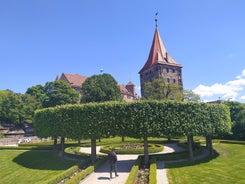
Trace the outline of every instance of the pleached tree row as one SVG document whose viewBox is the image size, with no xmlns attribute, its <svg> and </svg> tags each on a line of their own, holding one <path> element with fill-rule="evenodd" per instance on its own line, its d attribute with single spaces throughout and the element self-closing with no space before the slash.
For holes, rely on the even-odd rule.
<svg viewBox="0 0 245 184">
<path fill-rule="evenodd" d="M 34 122 L 36 135 L 43 138 L 46 137 L 51 137 L 55 138 L 60 137 L 64 144 L 64 138 L 78 139 L 91 139 L 91 149 L 92 161 L 94 161 L 96 157 L 96 139 L 99 139 L 112 136 L 125 136 L 144 139 L 145 149 L 145 163 L 148 163 L 148 151 L 147 146 L 148 144 L 147 137 L 164 137 L 187 136 L 189 145 L 190 159 L 193 159 L 191 143 L 193 136 L 205 136 L 206 138 L 208 147 L 212 152 L 212 137 L 216 135 L 229 133 L 231 128 L 231 124 L 229 108 L 225 105 L 219 104 L 195 103 L 191 102 L 187 103 L 170 101 L 158 102 L 160 101 L 144 101 L 140 102 L 127 103 L 119 102 L 93 103 L 77 105 L 65 105 L 42 109 L 35 112 Z"/>
</svg>

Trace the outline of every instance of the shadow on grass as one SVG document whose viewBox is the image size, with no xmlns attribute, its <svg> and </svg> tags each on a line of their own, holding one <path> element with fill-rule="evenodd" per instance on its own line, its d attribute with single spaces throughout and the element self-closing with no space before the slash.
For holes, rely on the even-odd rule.
<svg viewBox="0 0 245 184">
<path fill-rule="evenodd" d="M 13 163 L 14 162 L 24 167 L 32 169 L 45 170 L 65 170 L 69 168 L 74 165 L 79 164 L 75 161 L 71 161 L 63 160 L 55 152 L 51 151 L 35 151 L 31 150 L 29 151 L 23 152 L 13 159 Z"/>
<path fill-rule="evenodd" d="M 172 140 L 149 140 L 148 143 L 157 144 L 162 144 L 165 145 L 163 144 L 173 143 L 177 143 L 180 141 Z"/>
<path fill-rule="evenodd" d="M 165 164 L 165 168 L 176 168 L 185 167 L 197 165 L 204 163 L 210 162 L 211 160 L 216 159 L 219 155 L 219 153 L 214 150 L 214 153 L 213 154 L 201 159 L 193 161 L 188 160 L 188 159 L 181 161 L 177 162 L 173 162 L 167 161 Z"/>
</svg>

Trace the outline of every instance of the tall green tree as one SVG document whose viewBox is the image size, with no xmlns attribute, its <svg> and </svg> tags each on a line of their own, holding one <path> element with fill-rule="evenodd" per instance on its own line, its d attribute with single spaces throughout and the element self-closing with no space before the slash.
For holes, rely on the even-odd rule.
<svg viewBox="0 0 245 184">
<path fill-rule="evenodd" d="M 196 102 L 200 102 L 201 100 L 200 96 L 191 90 L 183 90 L 184 101 Z"/>
<path fill-rule="evenodd" d="M 183 100 L 183 97 L 182 88 L 180 85 L 169 83 L 163 78 L 158 78 L 156 79 L 155 79 L 151 82 L 149 82 L 145 83 L 144 88 L 144 94 L 143 98 L 149 100 L 175 100 L 179 101 Z"/>
<path fill-rule="evenodd" d="M 0 91 L 0 122 L 4 123 L 13 124 L 19 124 L 19 125 L 26 122 L 31 123 L 32 123 L 35 110 L 41 108 L 41 103 L 37 102 L 35 98 L 30 95 L 26 94 L 18 94 L 13 92 L 9 90 L 2 90 L 4 91 Z"/>
<path fill-rule="evenodd" d="M 31 123 L 33 122 L 34 112 L 36 110 L 42 108 L 42 106 L 41 102 L 37 101 L 36 98 L 28 94 L 20 94 L 20 97 L 22 104 L 21 110 L 24 115 L 23 118 L 23 122 Z"/>
<path fill-rule="evenodd" d="M 4 91 L 0 91 L 0 121 L 1 123 L 14 124 L 18 124 L 20 123 L 22 118 L 22 114 L 20 110 L 22 106 L 21 100 L 18 95 L 13 92 L 9 90 L 2 90 Z"/>
<path fill-rule="evenodd" d="M 231 138 L 241 140 L 245 140 L 245 104 L 243 103 L 231 101 L 228 101 L 224 103 L 229 106 L 230 110 L 232 125 L 232 133 Z"/>
<path fill-rule="evenodd" d="M 40 85 L 33 86 L 27 89 L 26 94 L 28 94 L 35 98 L 36 100 L 42 104 L 46 96 L 45 89 L 44 91 L 44 86 L 43 86 L 39 84 Z"/>
<path fill-rule="evenodd" d="M 56 80 L 58 81 L 51 82 L 47 82 L 44 87 L 44 93 L 46 94 L 43 100 L 43 107 L 53 107 L 58 105 L 69 104 L 74 104 L 79 103 L 79 92 L 76 91 L 72 89 L 72 87 L 67 83 L 61 80 Z"/>
<path fill-rule="evenodd" d="M 82 99 L 81 97 L 81 102 L 96 102 L 113 101 L 117 101 L 122 100 L 122 96 L 120 90 L 120 89 L 115 79 L 109 74 L 103 74 L 99 75 L 94 75 L 86 79 L 86 80 L 83 84 L 81 89 Z"/>
</svg>

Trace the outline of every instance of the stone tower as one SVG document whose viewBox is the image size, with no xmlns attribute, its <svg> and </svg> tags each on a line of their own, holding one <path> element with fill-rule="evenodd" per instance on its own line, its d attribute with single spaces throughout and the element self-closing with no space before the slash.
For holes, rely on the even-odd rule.
<svg viewBox="0 0 245 184">
<path fill-rule="evenodd" d="M 144 84 L 147 82 L 152 82 L 154 79 L 159 78 L 163 78 L 167 81 L 166 82 L 174 84 L 179 85 L 181 89 L 183 89 L 182 72 L 182 67 L 180 64 L 176 63 L 174 59 L 169 55 L 164 45 L 159 32 L 156 23 L 156 27 L 148 59 L 143 67 L 139 72 L 140 76 L 141 92 L 141 96 L 144 97 Z"/>
</svg>

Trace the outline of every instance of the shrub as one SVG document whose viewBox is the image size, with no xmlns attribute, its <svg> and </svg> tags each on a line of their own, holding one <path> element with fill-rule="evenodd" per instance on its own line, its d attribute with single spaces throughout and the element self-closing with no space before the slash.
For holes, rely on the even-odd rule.
<svg viewBox="0 0 245 184">
<path fill-rule="evenodd" d="M 76 165 L 77 166 L 73 166 L 65 171 L 56 176 L 52 178 L 45 182 L 48 184 L 56 184 L 62 180 L 68 177 L 73 174 L 73 173 L 79 169 L 80 168 Z"/>
<path fill-rule="evenodd" d="M 86 169 L 82 170 L 82 172 L 80 172 L 70 179 L 65 182 L 65 184 L 80 184 L 78 183 L 88 175 L 90 174 L 96 169 L 104 163 L 107 159 L 107 157 L 102 157 L 104 158 L 101 158 L 93 165 L 88 166 Z"/>
<path fill-rule="evenodd" d="M 109 153 L 112 148 L 114 148 L 115 149 L 117 154 L 144 154 L 144 149 L 143 144 L 137 143 L 136 145 L 139 145 L 141 146 L 138 148 L 135 147 L 135 145 L 136 144 L 130 143 L 127 144 L 116 144 L 108 146 L 105 146 L 101 147 L 100 152 L 105 153 Z M 149 153 L 155 153 L 159 152 L 163 150 L 163 145 L 157 144 L 148 144 L 148 149 Z M 128 145 L 128 148 L 124 148 L 120 146 L 126 146 L 124 145 Z M 132 146 L 134 147 L 129 147 Z"/>
<path fill-rule="evenodd" d="M 154 158 L 152 158 L 150 162 L 150 169 L 149 180 L 149 184 L 156 184 L 157 182 L 157 172 L 156 174 L 157 170 L 156 159 Z"/>
<path fill-rule="evenodd" d="M 142 157 L 138 156 L 137 160 L 136 160 L 134 165 L 132 167 L 126 182 L 126 184 L 134 184 L 135 181 L 138 173 L 139 167 L 141 162 L 141 158 Z"/>
</svg>

